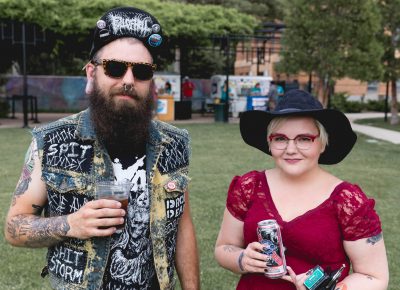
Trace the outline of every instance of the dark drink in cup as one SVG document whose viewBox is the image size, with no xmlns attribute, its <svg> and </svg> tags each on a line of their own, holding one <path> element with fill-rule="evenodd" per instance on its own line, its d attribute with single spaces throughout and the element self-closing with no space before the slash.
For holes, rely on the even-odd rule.
<svg viewBox="0 0 400 290">
<path fill-rule="evenodd" d="M 127 212 L 127 209 L 130 192 L 131 184 L 129 180 L 126 180 L 121 182 L 111 181 L 101 181 L 96 184 L 96 199 L 109 199 L 116 200 L 121 202 L 121 208 Z M 117 232 L 121 232 L 124 227 L 124 224 L 117 226 Z"/>
</svg>

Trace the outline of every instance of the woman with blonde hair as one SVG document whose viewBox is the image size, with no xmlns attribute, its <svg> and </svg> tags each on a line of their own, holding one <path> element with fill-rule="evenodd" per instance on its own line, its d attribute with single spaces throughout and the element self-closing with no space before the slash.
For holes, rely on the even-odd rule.
<svg viewBox="0 0 400 290">
<path fill-rule="evenodd" d="M 377 290 L 387 289 L 388 281 L 388 266 L 380 219 L 374 209 L 375 201 L 367 197 L 360 187 L 347 181 L 340 180 L 319 165 L 324 164 L 336 164 L 343 160 L 350 152 L 357 139 L 346 116 L 339 111 L 323 108 L 320 102 L 307 92 L 300 90 L 291 90 L 283 98 L 273 112 L 249 111 L 243 114 L 240 121 L 241 138 L 248 144 L 273 157 L 275 167 L 264 171 L 252 171 L 240 176 L 234 177 L 229 188 L 225 210 L 215 249 L 215 257 L 221 266 L 242 275 L 236 289 L 255 290 L 304 290 L 308 289 Z M 269 254 L 265 245 L 260 243 L 257 237 L 257 223 L 264 220 L 275 220 L 280 227 L 287 267 L 287 273 L 278 279 L 267 278 L 264 274 L 267 269 Z M 310 286 L 316 266 L 328 275 L 344 267 L 338 282 L 331 277 L 330 286 L 318 286 Z"/>
</svg>

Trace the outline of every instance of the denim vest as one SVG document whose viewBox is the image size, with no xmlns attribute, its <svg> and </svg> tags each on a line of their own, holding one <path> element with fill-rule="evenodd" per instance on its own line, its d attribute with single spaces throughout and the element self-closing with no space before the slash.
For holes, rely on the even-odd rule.
<svg viewBox="0 0 400 290">
<path fill-rule="evenodd" d="M 48 200 L 46 207 L 45 216 L 56 216 L 69 214 L 75 212 L 83 205 L 94 198 L 96 181 L 113 178 L 114 174 L 111 160 L 105 149 L 96 137 L 90 115 L 90 109 L 81 112 L 33 130 L 33 135 L 37 143 L 42 166 L 42 179 L 46 184 Z M 161 289 L 174 289 L 175 284 L 174 271 L 174 261 L 178 224 L 180 218 L 183 212 L 184 202 L 184 193 L 187 189 L 189 181 L 188 172 L 190 151 L 188 132 L 159 121 L 152 121 L 150 128 L 150 137 L 146 147 L 146 174 L 150 200 L 150 236 L 153 248 L 154 264 L 159 284 Z M 69 238 L 48 249 L 47 258 L 47 267 L 50 277 L 50 283 L 54 289 L 99 289 L 107 262 L 109 253 L 111 239 L 102 237 L 83 240 Z"/>
</svg>

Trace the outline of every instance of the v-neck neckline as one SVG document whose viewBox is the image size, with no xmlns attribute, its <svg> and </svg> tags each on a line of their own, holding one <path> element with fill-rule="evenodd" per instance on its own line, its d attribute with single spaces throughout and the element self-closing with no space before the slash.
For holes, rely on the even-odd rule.
<svg viewBox="0 0 400 290">
<path fill-rule="evenodd" d="M 276 206 L 271 194 L 271 190 L 270 189 L 265 171 L 260 172 L 262 175 L 261 181 L 265 184 L 264 185 L 267 189 L 266 193 L 265 191 L 266 198 L 270 204 L 272 209 L 273 209 L 278 220 L 278 223 L 287 224 L 295 223 L 298 220 L 306 217 L 310 215 L 318 210 L 331 200 L 332 196 L 347 182 L 343 181 L 342 181 L 336 185 L 330 194 L 328 198 L 318 205 L 317 206 L 306 211 L 300 215 L 295 217 L 292 219 L 287 221 L 283 219 Z"/>
</svg>

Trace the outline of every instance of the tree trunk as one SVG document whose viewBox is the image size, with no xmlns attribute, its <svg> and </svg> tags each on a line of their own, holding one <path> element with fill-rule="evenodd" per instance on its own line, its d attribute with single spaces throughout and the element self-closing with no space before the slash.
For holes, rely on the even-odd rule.
<svg viewBox="0 0 400 290">
<path fill-rule="evenodd" d="M 317 95 L 318 99 L 322 104 L 324 108 L 327 108 L 328 103 L 329 87 L 329 82 L 326 82 L 324 78 L 322 77 L 318 77 L 318 82 Z"/>
<path fill-rule="evenodd" d="M 391 114 L 390 123 L 391 125 L 395 125 L 399 124 L 398 107 L 397 97 L 397 93 L 396 80 L 392 80 L 391 83 L 391 90 L 392 94 L 391 101 Z"/>
</svg>

